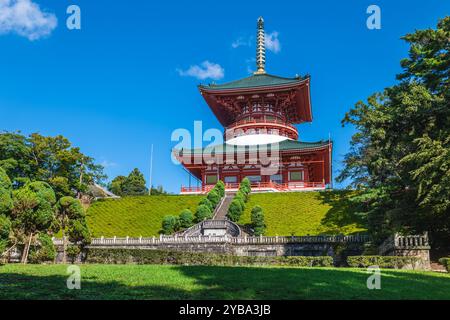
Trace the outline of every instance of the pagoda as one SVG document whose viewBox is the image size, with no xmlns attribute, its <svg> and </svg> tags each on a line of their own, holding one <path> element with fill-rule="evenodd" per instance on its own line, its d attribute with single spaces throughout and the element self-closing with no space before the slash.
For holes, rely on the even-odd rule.
<svg viewBox="0 0 450 320">
<path fill-rule="evenodd" d="M 174 150 L 174 155 L 191 175 L 198 179 L 198 186 L 182 186 L 181 193 L 187 194 L 204 193 L 210 190 L 219 179 L 225 183 L 227 190 L 236 190 L 242 179 L 246 177 L 252 182 L 252 191 L 265 191 L 280 192 L 314 190 L 319 190 L 331 187 L 332 177 L 331 159 L 332 155 L 332 142 L 328 140 L 313 142 L 299 141 L 298 129 L 294 125 L 312 122 L 312 113 L 310 93 L 310 76 L 288 78 L 267 74 L 265 68 L 265 41 L 264 20 L 260 17 L 257 22 L 256 71 L 251 76 L 238 80 L 222 84 L 199 85 L 199 90 L 207 104 L 224 128 L 224 143 L 207 148 Z"/>
</svg>

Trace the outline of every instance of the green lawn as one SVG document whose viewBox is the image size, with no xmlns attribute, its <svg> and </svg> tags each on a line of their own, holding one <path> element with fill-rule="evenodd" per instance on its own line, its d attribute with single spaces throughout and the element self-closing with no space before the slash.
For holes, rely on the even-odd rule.
<svg viewBox="0 0 450 320">
<path fill-rule="evenodd" d="M 135 265 L 81 265 L 81 290 L 68 290 L 66 286 L 67 274 L 65 265 L 0 265 L 0 299 L 450 299 L 450 275 L 428 272 L 382 270 L 381 290 L 368 290 L 366 284 L 368 274 L 363 270 L 353 269 L 295 268 L 229 267 Z"/>
<path fill-rule="evenodd" d="M 256 205 L 260 205 L 263 209 L 267 226 L 267 230 L 266 235 L 270 236 L 281 235 L 297 235 L 344 234 L 350 234 L 358 232 L 365 231 L 363 223 L 358 216 L 354 214 L 352 207 L 348 200 L 349 192 L 341 191 L 336 191 L 330 192 L 304 192 L 251 194 L 244 213 L 238 223 L 245 224 L 250 223 L 251 209 Z"/>
<path fill-rule="evenodd" d="M 142 237 L 158 236 L 161 229 L 162 218 L 166 215 L 178 215 L 181 210 L 188 208 L 194 212 L 202 196 L 182 195 L 166 195 L 164 196 L 150 196 L 128 197 L 120 199 L 113 199 L 94 202 L 87 212 L 87 219 L 88 225 L 95 238 L 101 236 L 110 237 L 114 236 L 123 237 L 127 236 L 134 237 L 144 236 Z"/>
</svg>

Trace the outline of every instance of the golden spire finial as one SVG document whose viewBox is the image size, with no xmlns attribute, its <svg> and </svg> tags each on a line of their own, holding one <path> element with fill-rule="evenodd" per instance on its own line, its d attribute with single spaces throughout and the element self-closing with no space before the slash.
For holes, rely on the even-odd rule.
<svg viewBox="0 0 450 320">
<path fill-rule="evenodd" d="M 265 74 L 265 38 L 264 23 L 264 19 L 260 16 L 257 21 L 257 34 L 256 55 L 256 63 L 257 69 L 255 73 L 253 74 Z"/>
</svg>

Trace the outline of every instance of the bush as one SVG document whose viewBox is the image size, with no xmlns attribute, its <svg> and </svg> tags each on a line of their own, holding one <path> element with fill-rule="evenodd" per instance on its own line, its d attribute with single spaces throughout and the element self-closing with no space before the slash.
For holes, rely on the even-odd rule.
<svg viewBox="0 0 450 320">
<path fill-rule="evenodd" d="M 257 236 L 264 235 L 264 234 L 266 230 L 266 226 L 263 212 L 261 207 L 260 206 L 256 206 L 252 209 L 251 216 L 251 221 L 252 227 L 254 231 L 254 235 Z"/>
<path fill-rule="evenodd" d="M 68 256 L 71 260 L 72 262 L 76 262 L 75 261 L 77 257 L 81 252 L 81 248 L 79 246 L 73 245 L 69 245 L 66 250 L 67 257 Z"/>
<path fill-rule="evenodd" d="M 163 218 L 162 226 L 162 230 L 164 234 L 168 235 L 172 234 L 177 231 L 178 231 L 179 227 L 179 221 L 178 217 L 170 215 L 168 215 Z"/>
<path fill-rule="evenodd" d="M 186 265 L 233 266 L 249 266 L 253 265 L 264 266 L 285 266 L 308 267 L 329 267 L 333 266 L 333 258 L 328 256 L 310 257 L 297 256 L 287 257 L 283 256 L 275 257 L 242 256 L 213 254 L 205 253 L 197 253 L 181 251 L 148 250 L 136 249 L 104 249 L 92 248 L 87 251 L 86 263 L 107 264 L 124 264 L 128 263 L 147 264 L 163 264 Z"/>
<path fill-rule="evenodd" d="M 192 212 L 188 209 L 184 209 L 180 214 L 179 219 L 179 223 L 181 228 L 188 228 L 192 226 L 194 217 Z"/>
<path fill-rule="evenodd" d="M 243 211 L 241 205 L 241 204 L 238 199 L 233 199 L 229 207 L 227 216 L 231 221 L 235 222 L 239 221 L 240 218 Z"/>
<path fill-rule="evenodd" d="M 208 193 L 207 198 L 212 204 L 215 209 L 221 199 L 220 195 L 219 195 L 215 189 L 213 189 Z"/>
<path fill-rule="evenodd" d="M 251 191 L 251 184 L 249 179 L 248 178 L 244 178 L 241 182 L 240 184 L 240 188 L 244 193 L 249 194 Z"/>
<path fill-rule="evenodd" d="M 214 209 L 213 203 L 212 205 L 211 201 L 207 198 L 206 197 L 204 198 L 199 202 L 199 206 L 201 205 L 205 205 L 209 208 L 212 213 Z"/>
<path fill-rule="evenodd" d="M 212 211 L 205 205 L 199 205 L 195 214 L 195 221 L 198 223 L 208 219 L 212 218 Z"/>
<path fill-rule="evenodd" d="M 422 259 L 418 257 L 391 256 L 390 256 L 347 256 L 347 262 L 350 267 L 361 268 L 366 268 L 370 266 L 378 266 L 382 268 L 401 269 L 406 267 L 410 267 L 414 269 L 416 265 L 422 261 Z"/>
<path fill-rule="evenodd" d="M 450 258 L 441 258 L 440 260 L 439 258 L 439 263 L 440 263 L 446 268 L 447 272 L 450 272 Z"/>
<path fill-rule="evenodd" d="M 46 234 L 38 234 L 37 243 L 30 248 L 29 259 L 30 263 L 40 263 L 53 262 L 56 257 L 56 250 L 52 240 L 50 236 Z"/>
<path fill-rule="evenodd" d="M 225 185 L 223 181 L 219 180 L 215 186 L 214 188 L 215 188 L 221 198 L 225 195 Z"/>
</svg>

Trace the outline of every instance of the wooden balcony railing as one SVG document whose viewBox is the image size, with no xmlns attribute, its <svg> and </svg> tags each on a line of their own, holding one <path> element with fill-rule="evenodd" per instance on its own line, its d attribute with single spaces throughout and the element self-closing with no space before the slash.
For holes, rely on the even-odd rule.
<svg viewBox="0 0 450 320">
<path fill-rule="evenodd" d="M 255 190 L 268 189 L 272 189 L 276 191 L 285 191 L 307 189 L 324 189 L 326 185 L 322 182 L 298 182 L 278 183 L 270 181 L 272 182 L 259 182 L 251 184 L 251 188 Z M 212 189 L 215 185 L 206 185 L 199 187 L 181 187 L 181 193 L 206 193 Z M 237 190 L 239 187 L 239 183 L 225 183 L 225 190 Z"/>
</svg>

